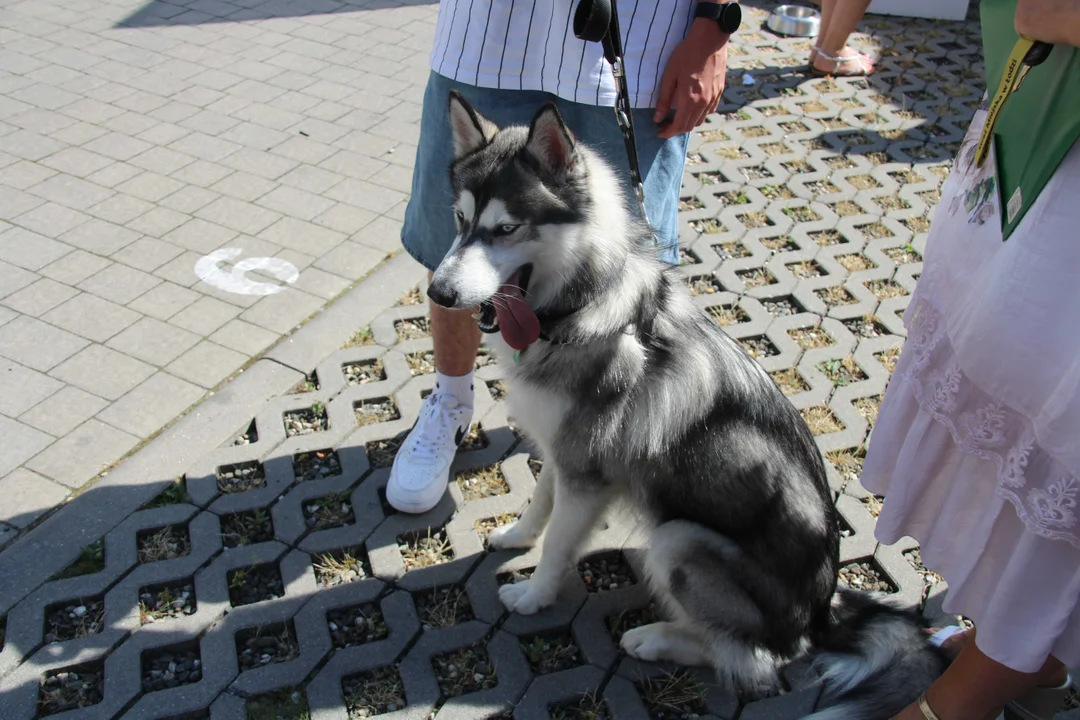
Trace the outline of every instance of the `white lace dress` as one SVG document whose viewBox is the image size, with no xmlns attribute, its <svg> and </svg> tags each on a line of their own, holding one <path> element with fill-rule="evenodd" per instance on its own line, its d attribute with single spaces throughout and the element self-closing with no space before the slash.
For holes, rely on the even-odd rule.
<svg viewBox="0 0 1080 720">
<path fill-rule="evenodd" d="M 1013 235 L 1002 243 L 993 155 L 981 169 L 972 161 L 985 116 L 985 102 L 973 121 L 933 217 L 922 276 L 904 317 L 909 334 L 870 438 L 862 482 L 868 490 L 886 497 L 877 525 L 877 539 L 888 544 L 908 535 L 921 542 L 923 564 L 944 576 L 949 588 L 945 610 L 970 617 L 978 626 L 978 647 L 997 661 L 1020 671 L 1036 671 L 1050 653 L 1072 667 L 1080 667 L 1080 368 L 1080 143 L 1076 144 Z"/>
</svg>

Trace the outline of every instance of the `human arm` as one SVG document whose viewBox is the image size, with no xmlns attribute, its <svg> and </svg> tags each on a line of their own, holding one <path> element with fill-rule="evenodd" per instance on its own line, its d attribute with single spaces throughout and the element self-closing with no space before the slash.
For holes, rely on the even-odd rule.
<svg viewBox="0 0 1080 720">
<path fill-rule="evenodd" d="M 717 22 L 703 18 L 695 18 L 685 37 L 672 53 L 665 68 L 661 81 L 659 98 L 653 120 L 660 124 L 659 135 L 666 139 L 689 131 L 702 124 L 720 101 L 724 87 L 727 67 L 727 45 L 730 35 L 722 31 Z M 676 110 L 673 118 L 665 120 L 673 106 Z"/>
<path fill-rule="evenodd" d="M 1015 18 L 1015 25 L 1018 33 L 1034 40 L 1054 44 L 1080 47 L 1080 0 L 1019 0 Z"/>
</svg>

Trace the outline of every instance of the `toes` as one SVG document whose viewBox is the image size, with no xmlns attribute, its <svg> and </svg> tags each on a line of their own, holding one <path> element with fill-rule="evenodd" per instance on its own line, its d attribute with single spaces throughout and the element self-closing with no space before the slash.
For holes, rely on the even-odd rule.
<svg viewBox="0 0 1080 720">
<path fill-rule="evenodd" d="M 488 546 L 494 549 L 507 549 L 530 548 L 534 543 L 534 539 L 523 537 L 517 527 L 516 523 L 496 528 L 491 531 L 488 536 Z"/>
<path fill-rule="evenodd" d="M 530 615 L 551 604 L 554 598 L 547 598 L 537 589 L 531 580 L 527 580 L 518 583 L 503 585 L 499 591 L 500 600 L 509 611 L 525 615 Z"/>
</svg>

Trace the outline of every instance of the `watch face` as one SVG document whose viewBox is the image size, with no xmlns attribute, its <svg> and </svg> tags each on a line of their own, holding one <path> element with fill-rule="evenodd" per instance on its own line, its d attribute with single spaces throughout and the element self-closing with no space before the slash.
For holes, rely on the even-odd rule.
<svg viewBox="0 0 1080 720">
<path fill-rule="evenodd" d="M 722 11 L 719 20 L 722 30 L 730 34 L 738 30 L 741 24 L 741 5 L 737 2 L 730 2 L 722 5 Z"/>
</svg>

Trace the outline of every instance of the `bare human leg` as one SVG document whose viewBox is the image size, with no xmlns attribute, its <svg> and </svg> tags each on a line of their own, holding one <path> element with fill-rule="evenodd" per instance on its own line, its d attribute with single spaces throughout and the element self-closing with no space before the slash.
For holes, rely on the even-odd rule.
<svg viewBox="0 0 1080 720">
<path fill-rule="evenodd" d="M 472 311 L 447 309 L 429 301 L 431 328 L 433 338 L 435 361 L 438 371 L 448 376 L 462 376 L 468 374 L 473 368 L 481 341 L 481 333 L 472 315 Z M 430 282 L 433 273 L 429 272 L 428 277 Z"/>
<path fill-rule="evenodd" d="M 853 75 L 868 74 L 874 67 L 868 56 L 861 55 L 846 45 L 847 39 L 855 29 L 870 4 L 870 0 L 822 0 L 821 8 L 821 26 L 810 57 L 811 66 L 819 72 L 828 72 L 838 75 Z"/>
<path fill-rule="evenodd" d="M 951 648 L 959 648 L 958 653 L 946 672 L 927 690 L 926 699 L 933 711 L 943 720 L 993 720 L 997 718 L 1005 704 L 1022 696 L 1034 687 L 1055 687 L 1064 681 L 1067 671 L 1062 663 L 1050 656 L 1040 670 L 1034 673 L 1021 673 L 994 661 L 979 650 L 975 642 L 975 632 L 972 631 L 949 639 L 943 647 L 948 653 Z M 925 716 L 915 703 L 896 716 L 893 720 L 925 720 Z"/>
</svg>

